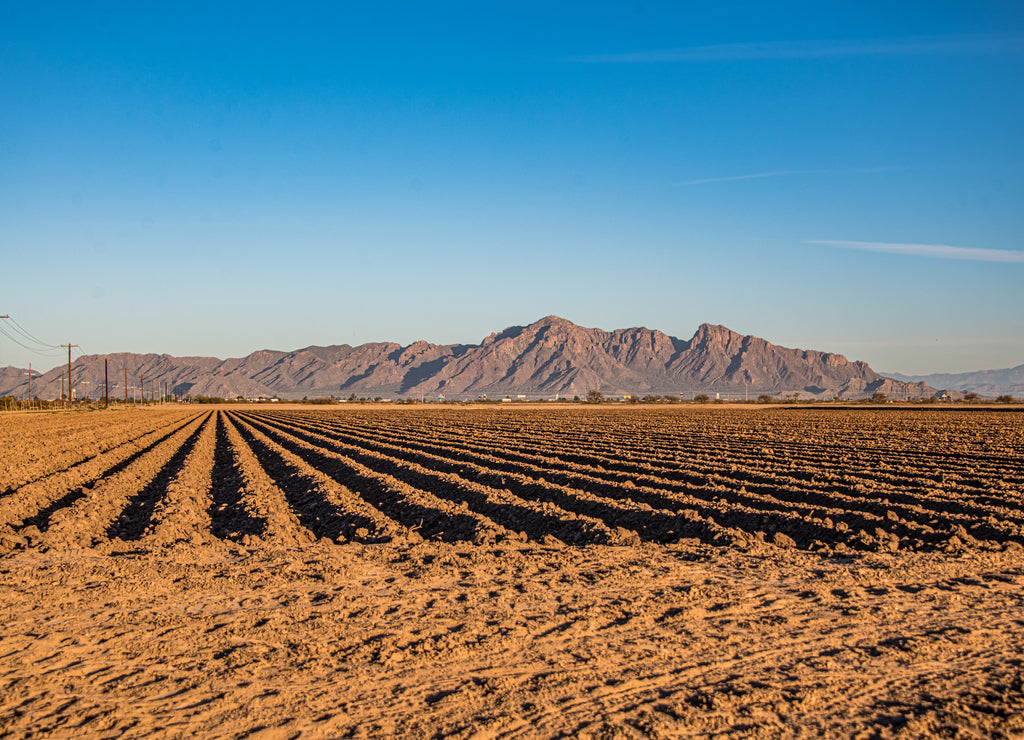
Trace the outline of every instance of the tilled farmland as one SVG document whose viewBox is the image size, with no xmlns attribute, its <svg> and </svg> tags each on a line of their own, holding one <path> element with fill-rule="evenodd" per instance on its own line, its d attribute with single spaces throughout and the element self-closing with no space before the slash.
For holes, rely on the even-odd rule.
<svg viewBox="0 0 1024 740">
<path fill-rule="evenodd" d="M 0 588 L 1 592 L 0 731 L 9 736 L 406 736 L 513 737 L 864 736 L 1009 737 L 1024 733 L 1022 666 L 1024 647 L 1024 414 L 1011 409 L 511 407 L 197 407 L 0 417 Z"/>
</svg>

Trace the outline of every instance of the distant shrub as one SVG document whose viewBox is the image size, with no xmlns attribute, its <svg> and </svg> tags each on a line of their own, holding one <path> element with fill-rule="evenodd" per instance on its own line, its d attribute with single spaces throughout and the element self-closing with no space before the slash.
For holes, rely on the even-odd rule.
<svg viewBox="0 0 1024 740">
<path fill-rule="evenodd" d="M 598 404 L 603 403 L 605 400 L 603 393 L 597 390 L 590 390 L 587 395 L 587 403 Z"/>
<path fill-rule="evenodd" d="M 693 398 L 694 402 L 704 404 L 710 402 L 710 397 L 706 394 L 699 394 Z"/>
<path fill-rule="evenodd" d="M 771 395 L 767 394 L 761 394 L 757 399 L 759 403 L 768 404 L 773 403 L 774 399 Z"/>
<path fill-rule="evenodd" d="M 1004 403 L 1008 404 L 1016 402 L 1013 396 L 1009 394 L 999 395 L 996 399 L 996 403 Z"/>
<path fill-rule="evenodd" d="M 977 393 L 972 391 L 965 393 L 963 401 L 971 403 L 978 401 L 979 397 Z"/>
<path fill-rule="evenodd" d="M 887 395 L 883 392 L 877 391 L 871 396 L 871 402 L 878 404 L 886 403 L 888 399 Z"/>
</svg>

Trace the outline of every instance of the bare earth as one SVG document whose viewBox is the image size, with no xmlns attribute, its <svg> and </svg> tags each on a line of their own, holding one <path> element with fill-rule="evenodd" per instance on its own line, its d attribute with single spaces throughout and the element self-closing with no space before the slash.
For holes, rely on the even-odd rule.
<svg viewBox="0 0 1024 740">
<path fill-rule="evenodd" d="M 64 414 L 8 414 L 0 418 L 0 734 L 4 737 L 583 737 L 1024 737 L 1024 413 L 992 409 L 598 408 L 552 406 L 541 408 L 188 407 Z"/>
</svg>

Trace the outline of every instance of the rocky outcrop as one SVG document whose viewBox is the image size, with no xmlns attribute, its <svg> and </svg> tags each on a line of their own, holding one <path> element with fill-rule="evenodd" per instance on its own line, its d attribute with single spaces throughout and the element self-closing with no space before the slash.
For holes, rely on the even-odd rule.
<svg viewBox="0 0 1024 740">
<path fill-rule="evenodd" d="M 592 389 L 611 394 L 674 394 L 717 393 L 729 397 L 767 393 L 822 397 L 858 398 L 880 391 L 894 397 L 921 397 L 935 392 L 926 385 L 884 378 L 862 362 L 851 362 L 841 355 L 780 347 L 758 337 L 741 335 L 721 325 L 702 324 L 688 342 L 645 327 L 609 331 L 578 326 L 560 317 L 549 316 L 527 326 L 515 326 L 489 336 L 477 345 L 435 345 L 421 340 L 407 346 L 387 342 L 358 345 L 313 346 L 291 352 L 263 350 L 238 359 L 122 354 L 80 357 L 72 366 L 72 380 L 79 396 L 88 378 L 92 397 L 102 392 L 103 360 L 107 359 L 113 395 L 124 396 L 124 370 L 128 372 L 129 396 L 136 392 L 141 380 L 148 394 L 154 380 L 180 394 L 230 397 L 373 396 L 446 396 L 450 398 L 484 395 L 584 395 Z M 34 379 L 33 393 L 45 398 L 58 396 L 62 366 Z M 3 375 L 6 393 L 23 393 L 24 377 L 16 369 Z"/>
</svg>

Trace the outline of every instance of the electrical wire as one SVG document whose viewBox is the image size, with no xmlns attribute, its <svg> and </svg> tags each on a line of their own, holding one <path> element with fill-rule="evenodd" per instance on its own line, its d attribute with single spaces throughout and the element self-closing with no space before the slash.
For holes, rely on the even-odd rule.
<svg viewBox="0 0 1024 740">
<path fill-rule="evenodd" d="M 9 316 L 5 319 L 10 322 L 18 333 L 27 339 L 47 349 L 59 349 L 58 345 L 49 344 L 40 340 L 27 330 L 14 319 Z"/>
<path fill-rule="evenodd" d="M 2 334 L 14 343 L 23 348 L 40 356 L 47 357 L 52 357 L 59 354 L 59 348 L 42 350 L 27 345 L 23 343 L 17 338 L 8 333 L 1 325 L 0 327 L 0 334 Z"/>
</svg>

